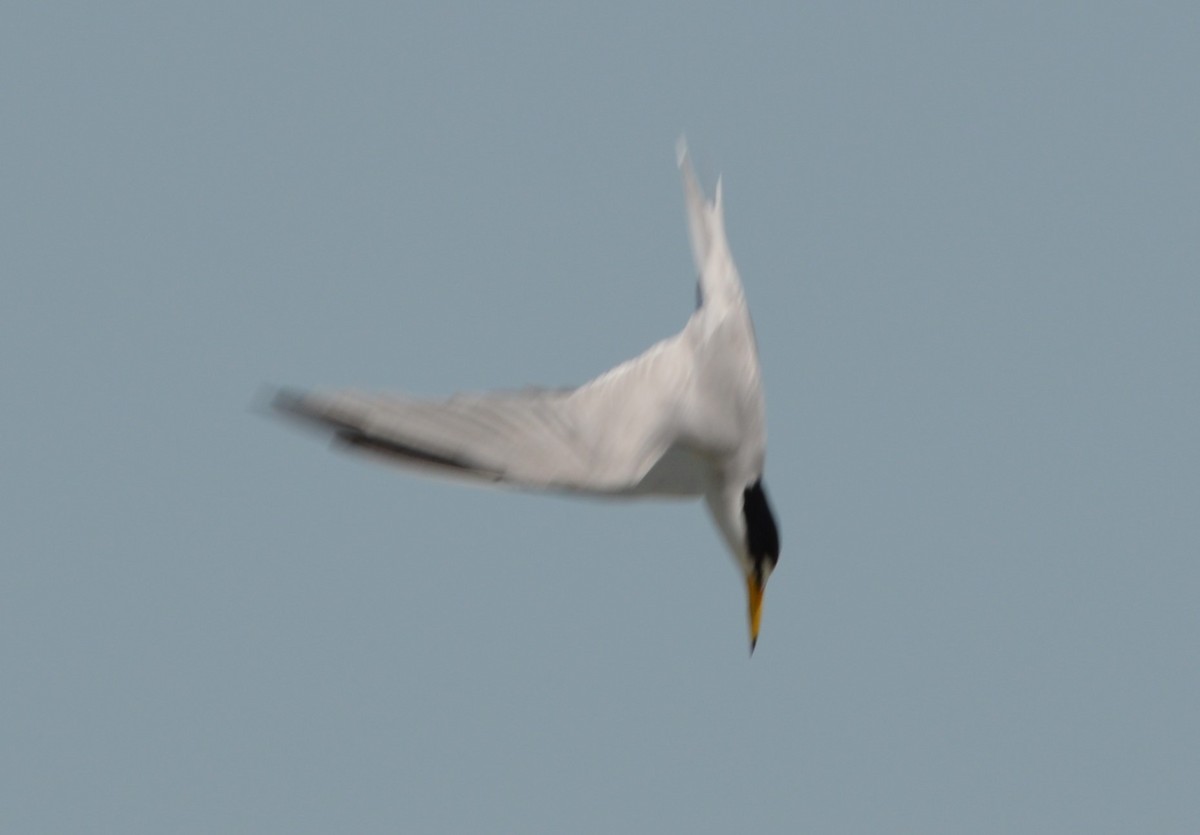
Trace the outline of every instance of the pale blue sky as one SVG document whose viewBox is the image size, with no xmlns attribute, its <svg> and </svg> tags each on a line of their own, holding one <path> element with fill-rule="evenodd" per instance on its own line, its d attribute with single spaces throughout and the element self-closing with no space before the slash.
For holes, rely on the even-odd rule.
<svg viewBox="0 0 1200 835">
<path fill-rule="evenodd" d="M 8 3 L 0 30 L 0 373 L 0 663 L 0 829 L 7 833 L 649 832 L 1194 833 L 1200 822 L 1200 524 L 1200 13 L 1194 3 L 626 4 L 492 6 L 212 2 L 200 4 Z M 343 457 L 249 409 L 262 384 L 392 387 L 433 394 L 465 388 L 578 383 L 679 328 L 694 304 L 674 141 L 685 130 L 706 184 L 724 173 L 729 233 L 756 319 L 769 400 L 768 483 L 784 536 L 756 657 L 747 659 L 742 583 L 698 504 L 611 505 L 463 489 Z"/>
</svg>

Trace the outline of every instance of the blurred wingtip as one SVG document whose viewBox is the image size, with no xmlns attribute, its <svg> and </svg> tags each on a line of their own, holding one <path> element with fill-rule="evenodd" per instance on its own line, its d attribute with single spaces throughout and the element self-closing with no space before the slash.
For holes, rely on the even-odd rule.
<svg viewBox="0 0 1200 835">
<path fill-rule="evenodd" d="M 688 148 L 686 136 L 681 132 L 676 144 L 676 155 L 677 165 L 681 168 L 685 165 L 688 154 Z"/>
<path fill-rule="evenodd" d="M 277 417 L 281 416 L 292 417 L 303 417 L 308 416 L 304 407 L 305 394 L 299 390 L 275 385 L 262 384 L 250 402 L 250 411 L 263 416 Z"/>
<path fill-rule="evenodd" d="M 274 411 L 294 414 L 302 412 L 305 395 L 300 390 L 275 387 L 270 393 L 269 407 Z"/>
</svg>

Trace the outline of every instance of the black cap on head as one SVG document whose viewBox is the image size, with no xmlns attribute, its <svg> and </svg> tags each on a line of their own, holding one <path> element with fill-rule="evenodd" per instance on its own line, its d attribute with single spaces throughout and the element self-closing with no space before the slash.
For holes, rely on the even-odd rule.
<svg viewBox="0 0 1200 835">
<path fill-rule="evenodd" d="M 756 570 L 761 574 L 765 573 L 766 564 L 773 570 L 778 561 L 780 548 L 779 533 L 760 478 L 743 492 L 743 513 L 746 525 L 747 549 L 756 566 Z"/>
</svg>

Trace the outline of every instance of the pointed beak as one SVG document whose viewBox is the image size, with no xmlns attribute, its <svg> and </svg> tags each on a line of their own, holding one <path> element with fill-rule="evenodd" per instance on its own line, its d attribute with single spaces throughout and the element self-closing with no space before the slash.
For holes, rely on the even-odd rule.
<svg viewBox="0 0 1200 835">
<path fill-rule="evenodd" d="M 753 654 L 757 641 L 760 625 L 764 587 L 756 572 L 747 576 L 748 610 L 750 633 L 750 653 Z"/>
</svg>

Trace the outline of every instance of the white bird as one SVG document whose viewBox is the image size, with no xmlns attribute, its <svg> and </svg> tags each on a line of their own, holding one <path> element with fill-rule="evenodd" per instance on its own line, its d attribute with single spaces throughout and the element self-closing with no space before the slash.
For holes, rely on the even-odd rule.
<svg viewBox="0 0 1200 835">
<path fill-rule="evenodd" d="M 676 153 L 683 180 L 691 248 L 698 275 L 698 305 L 682 331 L 576 389 L 460 394 L 436 401 L 397 394 L 279 392 L 273 402 L 278 410 L 329 430 L 348 446 L 429 472 L 524 489 L 598 496 L 704 497 L 716 525 L 746 580 L 751 654 L 758 640 L 764 588 L 779 559 L 779 535 L 762 483 L 766 442 L 764 398 L 754 333 L 741 282 L 725 236 L 720 179 L 710 202 L 699 187 L 682 138 Z"/>
</svg>

